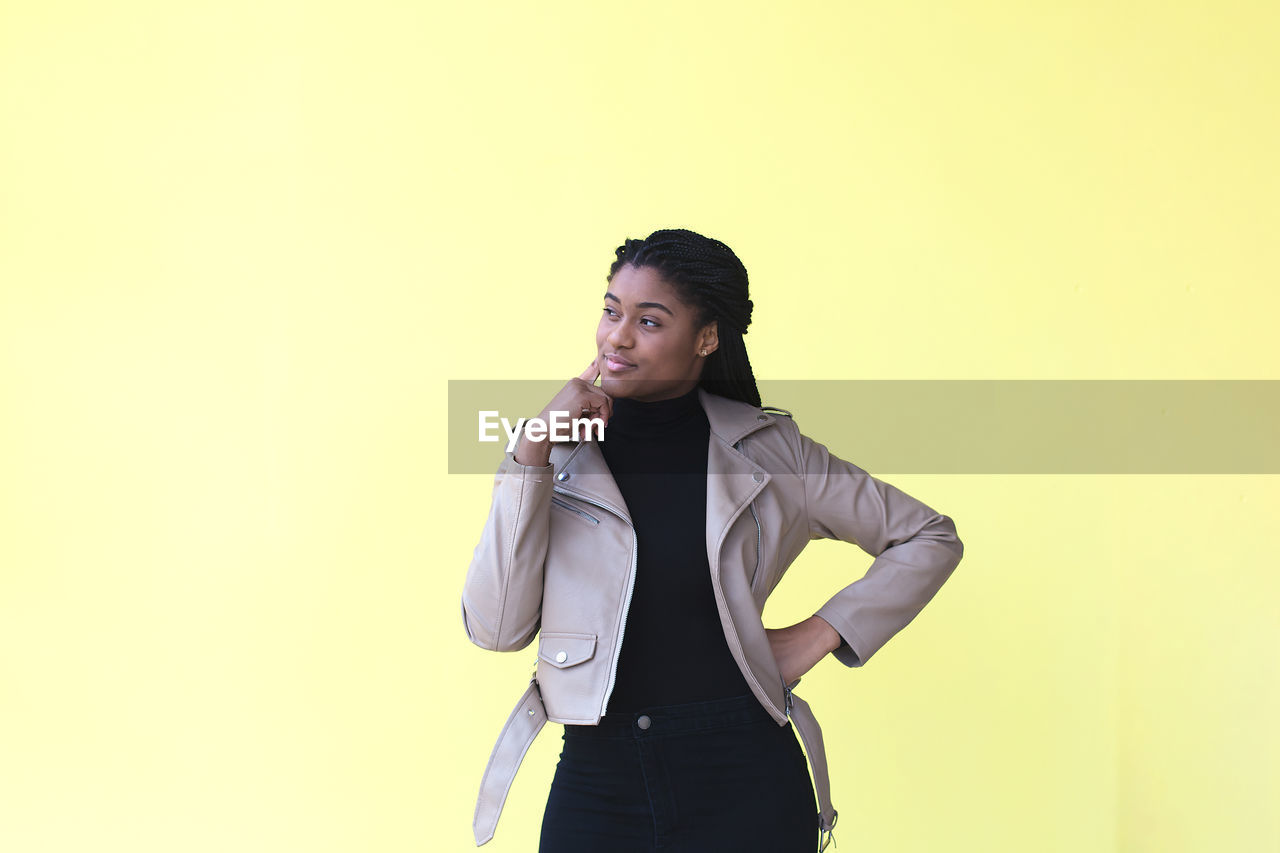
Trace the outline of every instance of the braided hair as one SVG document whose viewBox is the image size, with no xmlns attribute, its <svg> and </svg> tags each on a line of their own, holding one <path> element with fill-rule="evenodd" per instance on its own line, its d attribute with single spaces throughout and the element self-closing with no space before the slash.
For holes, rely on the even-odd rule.
<svg viewBox="0 0 1280 853">
<path fill-rule="evenodd" d="M 683 301 L 695 307 L 699 328 L 715 320 L 719 345 L 705 360 L 698 384 L 709 392 L 760 407 L 761 399 L 743 340 L 751 320 L 753 303 L 748 297 L 748 272 L 733 250 L 721 242 L 686 229 L 661 229 L 642 239 L 627 238 L 615 251 L 616 258 L 611 265 L 607 281 L 625 264 L 656 269 L 675 289 Z"/>
</svg>

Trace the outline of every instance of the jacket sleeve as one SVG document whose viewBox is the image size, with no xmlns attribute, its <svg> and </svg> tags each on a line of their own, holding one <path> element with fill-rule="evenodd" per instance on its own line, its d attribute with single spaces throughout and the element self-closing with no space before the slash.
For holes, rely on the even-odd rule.
<svg viewBox="0 0 1280 853">
<path fill-rule="evenodd" d="M 836 539 L 856 544 L 875 559 L 864 575 L 832 596 L 816 613 L 838 631 L 844 643 L 832 654 L 848 667 L 863 666 L 884 644 L 916 617 L 957 567 L 964 553 L 953 520 L 855 465 L 832 454 L 826 446 L 800 434 L 800 448 L 810 539 Z"/>
<path fill-rule="evenodd" d="M 482 648 L 498 651 L 517 651 L 529 645 L 539 629 L 543 589 L 544 566 L 548 548 L 553 466 L 529 466 L 515 461 L 513 452 L 507 451 L 496 473 L 489 513 L 466 575 L 461 599 L 464 628 L 470 640 Z"/>
</svg>

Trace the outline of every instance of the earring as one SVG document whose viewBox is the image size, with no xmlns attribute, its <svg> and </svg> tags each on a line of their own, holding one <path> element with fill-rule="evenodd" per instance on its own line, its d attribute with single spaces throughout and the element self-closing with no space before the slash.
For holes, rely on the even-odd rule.
<svg viewBox="0 0 1280 853">
<path fill-rule="evenodd" d="M 705 348 L 705 347 L 701 349 L 700 355 L 704 357 L 707 356 L 707 352 Z"/>
</svg>

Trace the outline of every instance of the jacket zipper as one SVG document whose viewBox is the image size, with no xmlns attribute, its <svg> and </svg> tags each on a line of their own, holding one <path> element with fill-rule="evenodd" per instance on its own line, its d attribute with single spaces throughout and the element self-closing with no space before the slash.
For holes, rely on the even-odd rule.
<svg viewBox="0 0 1280 853">
<path fill-rule="evenodd" d="M 755 592 L 755 585 L 762 557 L 761 550 L 762 537 L 761 526 L 757 515 L 754 509 L 754 501 L 748 506 L 751 514 L 756 523 L 757 529 L 756 565 L 751 579 L 750 586 L 751 591 Z"/>
<path fill-rule="evenodd" d="M 617 512 L 604 504 L 553 486 L 553 492 L 565 494 L 599 507 L 616 515 L 628 524 L 633 536 L 633 549 L 628 588 L 613 654 L 610 675 L 601 708 L 601 717 L 605 716 L 609 700 L 616 681 L 616 674 L 625 627 L 635 583 L 638 552 L 638 538 L 633 526 Z"/>
<path fill-rule="evenodd" d="M 558 498 L 552 497 L 552 503 L 577 514 L 595 524 L 599 524 L 599 519 L 573 506 L 568 502 Z"/>
<path fill-rule="evenodd" d="M 756 562 L 750 582 L 750 589 L 754 594 L 755 588 L 755 584 L 762 559 L 762 534 L 760 522 L 754 508 L 754 500 L 748 507 L 755 522 L 757 527 L 757 537 Z M 746 440 L 746 435 L 733 445 L 739 452 L 743 452 Z"/>
<path fill-rule="evenodd" d="M 730 616 L 729 621 L 731 627 L 729 632 L 732 636 L 731 651 L 739 665 L 740 669 L 744 669 L 749 681 L 749 685 L 753 684 L 760 694 L 764 694 L 765 690 L 760 684 L 749 664 L 747 664 L 744 651 L 735 629 L 732 628 L 732 620 Z M 724 598 L 723 593 L 718 582 L 718 565 L 713 572 L 713 590 L 719 606 L 723 608 L 723 612 L 728 613 L 729 608 Z M 772 701 L 768 702 L 772 707 Z"/>
</svg>

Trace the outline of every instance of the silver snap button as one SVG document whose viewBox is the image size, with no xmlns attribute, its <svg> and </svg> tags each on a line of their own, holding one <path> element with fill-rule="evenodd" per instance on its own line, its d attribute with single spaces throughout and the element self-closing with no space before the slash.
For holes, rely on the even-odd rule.
<svg viewBox="0 0 1280 853">
<path fill-rule="evenodd" d="M 570 476 L 569 472 L 561 472 L 556 475 L 556 479 L 562 481 L 568 480 Z"/>
<path fill-rule="evenodd" d="M 753 472 L 752 477 L 754 481 L 758 483 L 763 481 L 764 475 L 760 472 Z"/>
<path fill-rule="evenodd" d="M 564 663 L 567 659 L 567 651 L 561 650 L 556 653 L 555 658 L 556 662 L 560 663 Z"/>
<path fill-rule="evenodd" d="M 649 716 L 645 715 L 641 715 L 636 722 L 637 726 L 642 730 L 646 730 L 650 728 L 651 720 Z"/>
<path fill-rule="evenodd" d="M 534 709 L 530 708 L 527 712 L 529 716 L 533 716 L 536 714 L 535 713 Z"/>
</svg>

